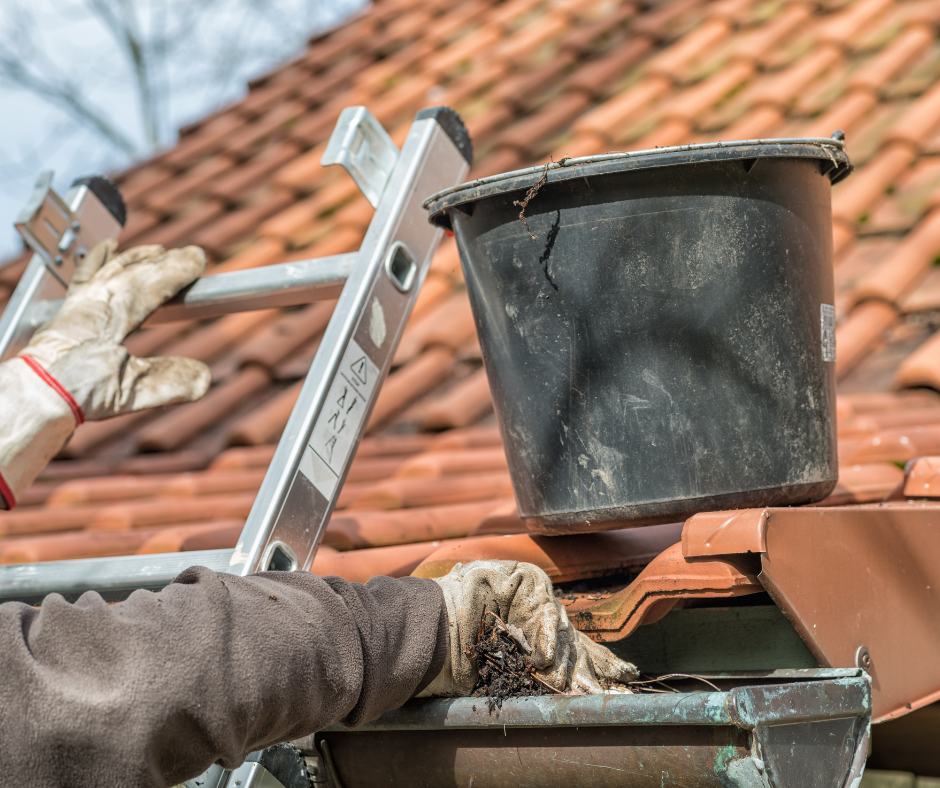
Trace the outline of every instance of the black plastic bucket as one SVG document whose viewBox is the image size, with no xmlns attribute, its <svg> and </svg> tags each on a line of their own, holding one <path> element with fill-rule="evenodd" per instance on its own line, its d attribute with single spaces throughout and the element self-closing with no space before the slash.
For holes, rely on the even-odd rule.
<svg viewBox="0 0 940 788">
<path fill-rule="evenodd" d="M 853 169 L 840 140 L 813 139 L 720 143 L 587 158 L 495 176 L 437 194 L 427 201 L 432 221 L 454 230 L 520 512 L 530 527 L 543 533 L 572 533 L 680 520 L 698 511 L 802 503 L 823 499 L 836 484 L 834 301 L 830 190 Z"/>
</svg>

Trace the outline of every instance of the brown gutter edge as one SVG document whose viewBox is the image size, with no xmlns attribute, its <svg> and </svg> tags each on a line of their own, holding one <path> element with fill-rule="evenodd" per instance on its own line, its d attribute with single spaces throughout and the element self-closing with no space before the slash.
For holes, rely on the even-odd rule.
<svg viewBox="0 0 940 788">
<path fill-rule="evenodd" d="M 880 722 L 897 717 L 940 699 L 940 504 L 922 500 L 823 509 L 808 507 L 758 509 L 695 515 L 685 523 L 682 541 L 683 556 L 692 561 L 715 557 L 720 551 L 724 560 L 750 553 L 760 557 L 759 581 L 778 605 L 821 666 L 837 668 L 865 667 L 873 679 L 873 721 Z"/>
</svg>

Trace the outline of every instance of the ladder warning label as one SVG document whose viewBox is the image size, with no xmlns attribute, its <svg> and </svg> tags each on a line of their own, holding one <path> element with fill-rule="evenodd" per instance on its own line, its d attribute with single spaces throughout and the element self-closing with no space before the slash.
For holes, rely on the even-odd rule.
<svg viewBox="0 0 940 788">
<path fill-rule="evenodd" d="M 367 358 L 364 354 L 361 358 L 355 361 L 350 365 L 350 369 L 353 375 L 361 385 L 367 385 L 368 379 Z"/>
<path fill-rule="evenodd" d="M 377 367 L 354 340 L 350 340 L 315 425 L 308 445 L 300 464 L 300 470 L 326 499 L 333 497 L 341 471 L 348 460 L 354 443 L 364 425 L 366 405 L 373 393 L 379 374 Z"/>
</svg>

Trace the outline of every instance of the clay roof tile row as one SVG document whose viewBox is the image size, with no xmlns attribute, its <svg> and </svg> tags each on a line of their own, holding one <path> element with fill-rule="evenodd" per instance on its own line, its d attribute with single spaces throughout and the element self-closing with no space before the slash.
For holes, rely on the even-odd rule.
<svg viewBox="0 0 940 788">
<path fill-rule="evenodd" d="M 765 3 L 748 0 L 472 0 L 462 3 L 379 0 L 370 9 L 313 41 L 301 56 L 253 82 L 245 98 L 182 130 L 176 146 L 117 175 L 130 209 L 122 243 L 202 244 L 215 271 L 239 270 L 357 249 L 373 213 L 344 172 L 319 166 L 327 139 L 342 107 L 365 102 L 400 144 L 416 109 L 447 102 L 461 112 L 475 140 L 474 178 L 567 156 L 709 140 L 797 135 L 824 136 L 842 128 L 858 171 L 833 190 L 841 481 L 826 505 L 877 500 L 898 484 L 897 462 L 940 449 L 940 397 L 906 387 L 940 388 L 940 348 L 934 332 L 940 323 L 940 153 L 940 5 L 932 0 L 853 0 Z M 0 562 L 231 546 L 286 422 L 330 314 L 331 304 L 234 316 L 146 328 L 128 341 L 133 353 L 179 353 L 209 362 L 216 378 L 210 394 L 199 403 L 82 426 L 64 453 L 26 495 L 22 509 L 0 516 Z M 454 241 L 445 238 L 404 336 L 325 541 L 350 553 L 323 552 L 314 565 L 365 578 L 370 571 L 409 572 L 441 547 L 435 540 L 471 537 L 466 550 L 485 550 L 476 534 L 520 531 Z M 25 256 L 0 270 L 0 299 L 5 299 L 25 266 Z"/>
</svg>

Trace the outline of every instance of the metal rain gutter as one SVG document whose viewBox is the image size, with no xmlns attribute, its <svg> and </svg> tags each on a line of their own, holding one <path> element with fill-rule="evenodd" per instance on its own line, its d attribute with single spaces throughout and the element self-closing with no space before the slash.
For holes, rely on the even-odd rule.
<svg viewBox="0 0 940 788">
<path fill-rule="evenodd" d="M 722 691 L 592 696 L 550 696 L 510 699 L 491 710 L 486 698 L 415 700 L 353 731 L 336 724 L 298 744 L 305 753 L 326 763 L 329 788 L 365 788 L 369 786 L 467 786 L 474 788 L 551 788 L 575 785 L 596 788 L 629 785 L 633 788 L 687 787 L 826 788 L 857 786 L 867 757 L 871 707 L 870 679 L 862 670 L 769 671 L 760 678 L 752 673 L 743 686 L 731 686 Z"/>
</svg>

